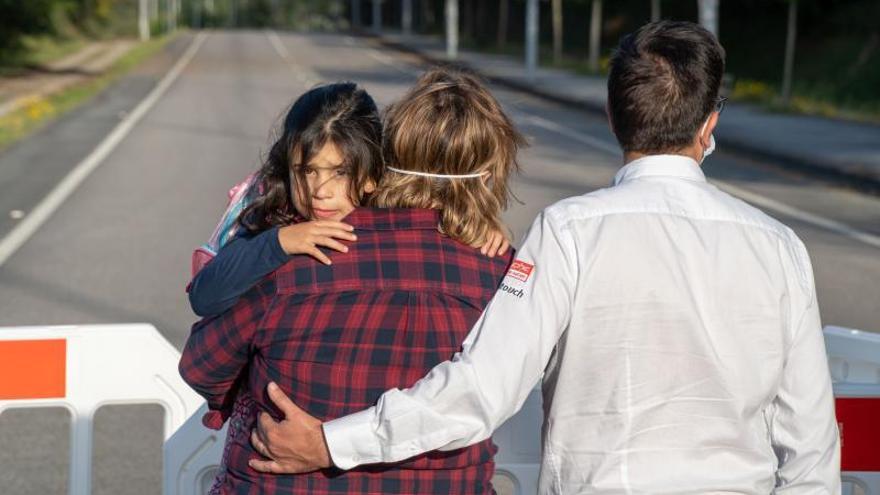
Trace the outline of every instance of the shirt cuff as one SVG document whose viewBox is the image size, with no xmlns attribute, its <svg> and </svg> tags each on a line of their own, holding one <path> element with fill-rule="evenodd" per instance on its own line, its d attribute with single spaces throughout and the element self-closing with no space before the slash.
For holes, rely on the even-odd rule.
<svg viewBox="0 0 880 495">
<path fill-rule="evenodd" d="M 375 414 L 375 406 L 371 408 L 327 422 L 322 425 L 325 439 L 331 459 L 336 467 L 345 470 L 351 469 L 359 465 L 382 462 L 381 447 L 381 442 L 374 430 L 373 425 Z"/>
</svg>

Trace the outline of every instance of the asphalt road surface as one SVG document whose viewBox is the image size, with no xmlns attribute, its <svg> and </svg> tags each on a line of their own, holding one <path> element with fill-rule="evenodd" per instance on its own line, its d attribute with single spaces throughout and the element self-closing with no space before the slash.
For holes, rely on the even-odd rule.
<svg viewBox="0 0 880 495">
<path fill-rule="evenodd" d="M 296 97 L 316 83 L 350 79 L 361 84 L 384 106 L 402 94 L 424 67 L 412 56 L 385 50 L 368 39 L 337 35 L 239 31 L 207 33 L 203 44 L 169 89 L 42 226 L 0 267 L 0 326 L 22 325 L 151 322 L 179 349 L 195 319 L 183 293 L 190 274 L 190 251 L 208 237 L 224 207 L 227 189 L 256 168 L 271 139 L 271 129 Z M 880 199 L 818 182 L 719 149 L 705 164 L 707 175 L 795 229 L 812 255 L 824 323 L 880 332 Z M 519 240 L 542 207 L 562 198 L 607 186 L 622 161 L 603 118 L 500 87 L 492 89 L 532 143 L 521 155 L 522 174 L 514 180 L 514 192 L 521 202 L 513 204 L 505 218 Z M 27 212 L 138 103 L 196 37 L 184 36 L 162 54 L 90 104 L 0 154 L 0 241 L 10 233 L 18 221 L 7 215 L 13 208 Z M 93 494 L 160 494 L 161 490 L 161 410 L 156 406 L 115 406 L 98 411 Z M 64 410 L 11 411 L 0 416 L 0 489 L 5 495 L 66 493 L 67 421 Z"/>
</svg>

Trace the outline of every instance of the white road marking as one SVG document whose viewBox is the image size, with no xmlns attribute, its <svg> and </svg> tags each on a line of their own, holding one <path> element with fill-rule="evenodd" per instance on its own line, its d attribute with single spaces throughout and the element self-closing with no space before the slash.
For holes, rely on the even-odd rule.
<svg viewBox="0 0 880 495">
<path fill-rule="evenodd" d="M 854 228 L 840 222 L 823 217 L 797 208 L 756 193 L 751 192 L 721 180 L 714 179 L 710 180 L 720 188 L 737 197 L 766 209 L 786 215 L 802 222 L 817 226 L 874 247 L 880 248 L 880 237 Z"/>
<path fill-rule="evenodd" d="M 379 51 L 371 48 L 366 50 L 369 56 L 383 64 L 387 65 L 404 74 L 412 76 L 420 75 L 421 71 L 408 68 L 400 65 L 395 62 L 392 57 L 382 53 Z"/>
<path fill-rule="evenodd" d="M 128 114 L 119 123 L 100 143 L 63 178 L 35 208 L 0 241 L 0 267 L 35 233 L 94 170 L 101 165 L 108 155 L 120 144 L 133 128 L 158 101 L 179 76 L 192 59 L 207 37 L 202 31 L 195 38 L 182 56 L 146 97 Z"/>
<path fill-rule="evenodd" d="M 320 77 L 312 71 L 296 63 L 276 32 L 272 30 L 266 30 L 265 32 L 268 39 L 279 56 L 288 63 L 294 72 L 294 77 L 303 85 L 309 88 L 321 82 Z"/>
<path fill-rule="evenodd" d="M 536 115 L 526 112 L 522 113 L 527 116 L 527 120 L 538 126 L 565 136 L 586 145 L 600 150 L 610 154 L 618 158 L 622 157 L 621 149 L 617 145 L 574 130 Z"/>
</svg>

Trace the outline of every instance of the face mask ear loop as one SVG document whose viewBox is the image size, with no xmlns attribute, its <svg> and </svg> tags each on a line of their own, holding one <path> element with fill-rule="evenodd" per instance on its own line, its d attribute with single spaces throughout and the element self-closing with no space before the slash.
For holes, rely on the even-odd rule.
<svg viewBox="0 0 880 495">
<path fill-rule="evenodd" d="M 705 121 L 703 126 L 701 128 L 700 134 L 699 132 L 700 137 L 702 137 L 702 135 L 705 131 L 708 125 L 710 118 L 711 120 L 711 114 L 710 117 Z"/>
<path fill-rule="evenodd" d="M 715 143 L 714 134 L 710 134 L 710 143 L 708 147 L 703 150 L 703 154 L 702 158 L 699 163 L 702 165 L 703 161 L 710 155 L 714 152 L 715 148 Z M 700 134 L 700 138 L 701 138 L 707 127 L 709 122 L 708 118 L 702 127 Z"/>
</svg>

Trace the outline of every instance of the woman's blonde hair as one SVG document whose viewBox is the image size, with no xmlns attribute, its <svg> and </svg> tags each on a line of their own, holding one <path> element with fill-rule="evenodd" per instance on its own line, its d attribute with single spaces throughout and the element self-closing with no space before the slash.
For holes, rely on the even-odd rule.
<svg viewBox="0 0 880 495">
<path fill-rule="evenodd" d="M 526 143 L 497 101 L 476 75 L 459 70 L 439 68 L 427 71 L 402 99 L 391 105 L 386 112 L 383 145 L 384 157 L 388 166 L 406 171 L 445 175 L 484 174 L 480 177 L 451 179 L 424 177 L 386 170 L 372 199 L 374 207 L 431 208 L 441 210 L 441 230 L 450 237 L 470 245 L 477 245 L 485 241 L 490 230 L 503 228 L 500 217 L 509 200 L 508 179 L 512 172 L 518 171 L 517 150 Z"/>
</svg>

